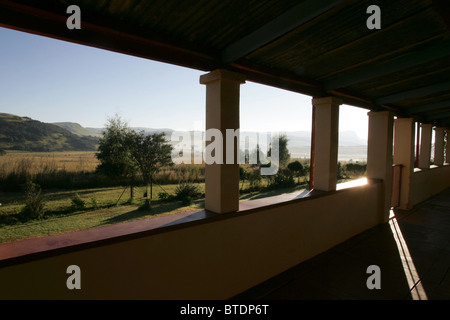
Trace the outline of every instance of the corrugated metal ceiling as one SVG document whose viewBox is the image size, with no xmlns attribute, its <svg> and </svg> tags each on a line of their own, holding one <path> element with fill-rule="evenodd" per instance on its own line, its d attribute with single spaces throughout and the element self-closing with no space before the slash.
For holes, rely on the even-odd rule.
<svg viewBox="0 0 450 320">
<path fill-rule="evenodd" d="M 450 69 L 450 3 L 445 0 L 320 0 L 287 1 L 267 0 L 205 0 L 187 1 L 165 0 L 81 0 L 77 1 L 61 0 L 0 0 L 0 26 L 7 27 L 175 64 L 207 71 L 216 68 L 224 68 L 245 73 L 249 81 L 254 81 L 314 96 L 336 95 L 344 98 L 345 103 L 377 110 L 387 109 L 396 112 L 398 116 L 413 116 L 419 121 L 450 127 Z M 66 8 L 74 3 L 82 9 L 82 30 L 70 31 L 65 28 Z M 382 29 L 370 31 L 366 26 L 368 6 L 376 4 L 381 8 Z"/>
</svg>

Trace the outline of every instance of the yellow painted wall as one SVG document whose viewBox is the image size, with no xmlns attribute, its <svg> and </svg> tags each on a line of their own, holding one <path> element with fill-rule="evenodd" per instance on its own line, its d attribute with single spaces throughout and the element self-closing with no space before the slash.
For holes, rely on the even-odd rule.
<svg viewBox="0 0 450 320">
<path fill-rule="evenodd" d="M 59 255 L 0 269 L 0 299 L 227 299 L 320 253 L 378 224 L 383 202 L 380 182 L 338 191 L 324 196 L 307 198 L 246 213 L 229 214 L 230 218 L 188 226 L 135 239 Z M 66 268 L 73 263 L 81 268 L 81 290 L 69 290 L 66 286 Z"/>
<path fill-rule="evenodd" d="M 419 203 L 426 200 L 436 194 L 444 190 L 450 186 L 450 165 L 439 167 L 433 167 L 430 169 L 419 171 L 414 172 L 412 176 L 411 183 L 411 198 L 411 207 L 413 207 Z"/>
</svg>

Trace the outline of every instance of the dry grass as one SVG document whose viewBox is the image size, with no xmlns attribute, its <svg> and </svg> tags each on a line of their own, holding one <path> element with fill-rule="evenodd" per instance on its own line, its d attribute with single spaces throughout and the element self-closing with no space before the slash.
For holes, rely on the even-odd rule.
<svg viewBox="0 0 450 320">
<path fill-rule="evenodd" d="M 7 152 L 6 155 L 0 157 L 0 177 L 5 176 L 12 172 L 26 172 L 32 175 L 38 174 L 44 172 L 58 171 L 77 172 L 94 172 L 99 162 L 95 156 L 95 152 L 77 151 L 71 152 Z"/>
<path fill-rule="evenodd" d="M 87 188 L 108 187 L 120 185 L 126 182 L 99 175 L 95 172 L 99 162 L 96 156 L 96 152 L 14 152 L 8 151 L 5 156 L 0 156 L 0 190 L 7 191 L 20 191 L 24 183 L 28 180 L 32 180 L 37 183 L 44 189 L 52 189 L 56 188 L 71 189 Z M 204 164 L 178 164 L 171 167 L 163 168 L 155 175 L 154 179 L 155 183 L 164 184 L 175 184 L 183 181 L 204 182 Z M 142 182 L 138 179 L 136 183 L 141 184 Z"/>
</svg>

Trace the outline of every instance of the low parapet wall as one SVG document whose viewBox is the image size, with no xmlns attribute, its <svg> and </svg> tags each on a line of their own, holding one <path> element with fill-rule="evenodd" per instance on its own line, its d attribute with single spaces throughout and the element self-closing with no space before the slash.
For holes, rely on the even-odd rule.
<svg viewBox="0 0 450 320">
<path fill-rule="evenodd" d="M 411 208 L 418 204 L 426 200 L 444 190 L 450 187 L 450 165 L 446 165 L 438 167 L 433 165 L 430 169 L 424 170 L 419 170 L 414 172 L 411 179 L 411 198 Z"/>
<path fill-rule="evenodd" d="M 230 214 L 224 214 L 213 218 L 180 225 L 175 228 L 161 228 L 117 241 L 99 242 L 89 246 L 70 249 L 66 252 L 3 266 L 0 270 L 0 299 L 227 299 L 300 263 L 311 258 L 380 223 L 383 208 L 382 183 L 377 181 L 365 185 Z M 81 289 L 68 289 L 66 282 L 69 277 L 66 269 L 72 265 L 79 266 L 81 275 Z"/>
</svg>

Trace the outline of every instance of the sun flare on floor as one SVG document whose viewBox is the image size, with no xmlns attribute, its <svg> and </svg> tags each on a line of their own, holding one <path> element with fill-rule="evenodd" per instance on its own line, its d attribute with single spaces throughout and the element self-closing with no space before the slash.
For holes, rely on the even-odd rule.
<svg viewBox="0 0 450 320">
<path fill-rule="evenodd" d="M 395 240 L 397 245 L 398 250 L 402 263 L 405 275 L 410 289 L 411 295 L 413 300 L 428 300 L 426 293 L 424 289 L 420 278 L 418 274 L 412 258 L 405 240 L 403 236 L 397 220 L 393 211 L 391 209 L 389 223 Z"/>
</svg>

